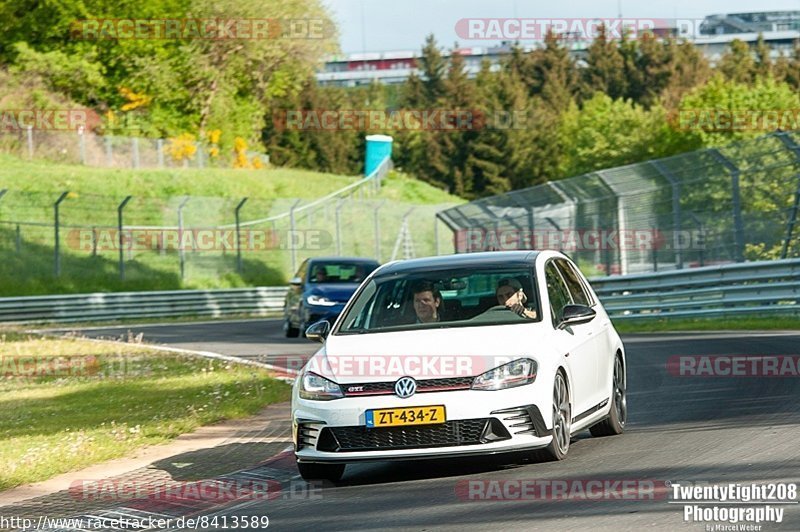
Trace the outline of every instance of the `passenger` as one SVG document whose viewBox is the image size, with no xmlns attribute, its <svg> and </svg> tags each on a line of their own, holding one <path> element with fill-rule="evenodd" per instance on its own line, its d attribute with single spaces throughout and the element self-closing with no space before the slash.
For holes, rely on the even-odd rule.
<svg viewBox="0 0 800 532">
<path fill-rule="evenodd" d="M 433 283 L 427 282 L 420 282 L 413 287 L 413 304 L 416 316 L 416 323 L 430 323 L 440 321 L 440 313 L 442 302 L 442 296 L 438 289 L 434 287 Z"/>
<path fill-rule="evenodd" d="M 328 278 L 326 270 L 324 266 L 323 266 L 316 268 L 315 277 L 315 282 L 319 283 L 323 283 L 328 281 Z"/>
<path fill-rule="evenodd" d="M 521 284 L 517 279 L 511 278 L 504 278 L 499 281 L 496 290 L 496 297 L 499 305 L 503 305 L 518 315 L 532 319 L 536 319 L 536 311 L 526 308 L 527 297 L 525 294 Z"/>
</svg>

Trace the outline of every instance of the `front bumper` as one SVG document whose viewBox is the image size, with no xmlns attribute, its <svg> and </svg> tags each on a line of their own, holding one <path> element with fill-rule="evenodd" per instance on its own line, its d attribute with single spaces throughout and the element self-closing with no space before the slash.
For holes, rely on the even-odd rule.
<svg viewBox="0 0 800 532">
<path fill-rule="evenodd" d="M 332 326 L 343 310 L 345 304 L 341 303 L 330 307 L 312 305 L 306 304 L 304 310 L 304 323 L 310 326 L 318 321 L 327 320 Z"/>
<path fill-rule="evenodd" d="M 301 399 L 295 394 L 292 405 L 293 433 L 297 460 L 304 462 L 343 462 L 481 455 L 539 448 L 549 445 L 551 421 L 549 414 L 552 400 L 547 393 L 541 394 L 534 383 L 517 388 L 493 392 L 468 390 L 444 392 L 421 393 L 407 399 L 400 399 L 393 395 L 361 397 L 348 397 L 331 401 L 312 401 Z M 365 411 L 369 409 L 428 406 L 445 405 L 447 422 L 443 424 L 366 429 Z"/>
</svg>

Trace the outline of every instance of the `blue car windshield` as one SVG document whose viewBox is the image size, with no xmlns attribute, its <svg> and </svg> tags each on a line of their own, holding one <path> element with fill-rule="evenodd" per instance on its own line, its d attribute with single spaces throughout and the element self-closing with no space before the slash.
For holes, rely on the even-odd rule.
<svg viewBox="0 0 800 532">
<path fill-rule="evenodd" d="M 377 264 L 345 262 L 317 262 L 311 264 L 309 275 L 309 282 L 314 284 L 327 283 L 361 283 L 373 270 L 377 268 Z"/>
<path fill-rule="evenodd" d="M 539 321 L 541 317 L 534 279 L 529 269 L 503 269 L 495 267 L 484 269 L 460 269 L 381 275 L 370 280 L 359 292 L 334 334 L 358 334 L 397 330 L 525 323 Z M 524 303 L 511 308 L 511 295 Z"/>
</svg>

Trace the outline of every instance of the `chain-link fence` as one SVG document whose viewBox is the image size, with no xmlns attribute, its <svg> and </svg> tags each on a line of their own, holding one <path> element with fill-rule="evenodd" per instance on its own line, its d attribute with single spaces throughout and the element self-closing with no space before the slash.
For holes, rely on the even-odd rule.
<svg viewBox="0 0 800 532">
<path fill-rule="evenodd" d="M 782 132 L 716 149 L 708 149 L 652 161 L 599 171 L 479 200 L 442 211 L 436 215 L 453 231 L 458 252 L 505 249 L 556 249 L 569 253 L 589 274 L 596 275 L 655 271 L 752 260 L 800 256 L 796 225 L 800 200 L 800 132 Z"/>
<path fill-rule="evenodd" d="M 0 150 L 28 159 L 46 159 L 68 164 L 82 164 L 87 166 L 115 168 L 183 168 L 231 167 L 235 158 L 235 153 L 221 153 L 217 145 L 180 138 L 172 139 L 158 139 L 132 136 L 99 135 L 79 129 L 74 131 L 58 131 L 29 128 L 3 132 L 0 136 Z M 247 165 L 265 166 L 270 163 L 267 155 L 245 150 L 243 154 Z"/>
<path fill-rule="evenodd" d="M 438 243 L 436 212 L 451 205 L 422 205 L 382 200 L 377 193 L 378 181 L 366 179 L 319 200 L 248 198 L 190 197 L 150 198 L 100 195 L 69 192 L 58 194 L 14 190 L 0 191 L 0 278 L 4 279 L 0 295 L 8 295 L 129 290 L 147 290 L 284 284 L 304 258 L 319 256 L 352 256 L 375 257 L 380 261 L 453 252 L 449 238 Z"/>
</svg>

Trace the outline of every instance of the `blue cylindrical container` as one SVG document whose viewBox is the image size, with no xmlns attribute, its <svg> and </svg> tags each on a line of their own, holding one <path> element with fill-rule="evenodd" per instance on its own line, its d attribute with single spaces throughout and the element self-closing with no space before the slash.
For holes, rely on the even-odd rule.
<svg viewBox="0 0 800 532">
<path fill-rule="evenodd" d="M 391 158 L 393 138 L 389 135 L 367 135 L 366 140 L 365 175 L 369 175 L 377 169 L 387 156 Z"/>
</svg>

